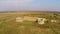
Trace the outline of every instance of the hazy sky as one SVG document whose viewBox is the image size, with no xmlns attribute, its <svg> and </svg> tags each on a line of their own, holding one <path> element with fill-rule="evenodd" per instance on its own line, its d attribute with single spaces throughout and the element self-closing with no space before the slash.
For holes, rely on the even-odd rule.
<svg viewBox="0 0 60 34">
<path fill-rule="evenodd" d="M 46 10 L 53 11 L 60 11 L 60 0 L 0 0 L 0 11 L 6 11 L 10 10 L 8 11 L 17 10 L 45 10 L 48 11 Z"/>
</svg>

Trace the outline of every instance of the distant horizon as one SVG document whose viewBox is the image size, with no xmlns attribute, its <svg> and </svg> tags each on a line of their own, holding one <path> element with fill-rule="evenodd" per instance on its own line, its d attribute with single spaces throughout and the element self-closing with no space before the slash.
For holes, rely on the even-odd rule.
<svg viewBox="0 0 60 34">
<path fill-rule="evenodd" d="M 13 10 L 9 11 L 0 11 L 1 12 L 13 12 L 11 11 L 15 12 L 19 11 L 17 12 L 23 11 L 21 12 L 26 11 L 34 11 L 38 12 L 36 11 L 43 12 L 60 12 L 60 11 L 56 11 L 44 10 Z"/>
</svg>

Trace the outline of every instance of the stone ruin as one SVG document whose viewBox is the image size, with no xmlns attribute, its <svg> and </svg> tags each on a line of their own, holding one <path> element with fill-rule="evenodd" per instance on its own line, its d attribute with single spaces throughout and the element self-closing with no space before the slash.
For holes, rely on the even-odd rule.
<svg viewBox="0 0 60 34">
<path fill-rule="evenodd" d="M 48 19 L 44 18 L 32 17 L 24 16 L 26 17 L 16 17 L 16 22 L 20 22 L 27 21 L 36 21 L 37 19 L 37 23 L 40 24 L 45 24 L 45 21 L 48 21 Z M 57 22 L 57 20 L 50 20 L 50 22 L 53 22 L 51 23 L 56 22 Z"/>
<path fill-rule="evenodd" d="M 21 17 L 16 17 L 16 22 L 23 22 L 23 18 Z"/>
<path fill-rule="evenodd" d="M 48 19 L 44 18 L 37 18 L 37 23 L 40 24 L 45 24 L 45 21 Z"/>
</svg>

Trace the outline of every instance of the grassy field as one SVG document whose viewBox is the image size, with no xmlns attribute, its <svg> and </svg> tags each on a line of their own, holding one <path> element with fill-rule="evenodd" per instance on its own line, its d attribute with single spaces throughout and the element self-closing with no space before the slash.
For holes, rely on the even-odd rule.
<svg viewBox="0 0 60 34">
<path fill-rule="evenodd" d="M 60 34 L 60 13 L 53 13 L 41 12 L 13 12 L 9 13 L 5 12 L 7 13 L 0 13 L 0 34 Z M 47 19 L 49 20 L 45 23 L 47 24 L 41 25 L 40 25 L 36 23 L 34 22 L 36 21 L 25 21 L 21 23 L 22 22 L 16 22 L 16 17 L 24 17 L 25 16 L 38 17 L 42 17 Z M 50 20 L 53 19 L 59 20 L 59 22 L 55 23 L 51 23 Z"/>
</svg>

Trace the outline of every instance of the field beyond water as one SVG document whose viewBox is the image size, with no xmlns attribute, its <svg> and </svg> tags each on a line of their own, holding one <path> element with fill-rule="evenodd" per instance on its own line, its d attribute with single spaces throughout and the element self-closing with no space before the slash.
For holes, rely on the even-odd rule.
<svg viewBox="0 0 60 34">
<path fill-rule="evenodd" d="M 32 12 L 8 12 L 2 13 L 4 12 L 0 13 L 0 34 L 60 34 L 60 13 L 48 12 L 36 12 L 38 11 L 34 12 L 30 11 Z M 45 18 L 49 20 L 45 23 L 47 24 L 41 25 L 38 24 L 34 21 L 28 21 L 20 22 L 16 22 L 16 17 L 24 17 L 24 16 L 37 17 L 41 18 Z M 51 18 L 52 19 L 58 20 L 58 22 L 54 23 L 50 22 Z"/>
</svg>

